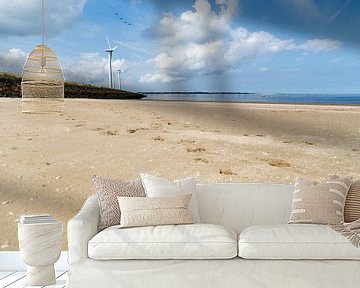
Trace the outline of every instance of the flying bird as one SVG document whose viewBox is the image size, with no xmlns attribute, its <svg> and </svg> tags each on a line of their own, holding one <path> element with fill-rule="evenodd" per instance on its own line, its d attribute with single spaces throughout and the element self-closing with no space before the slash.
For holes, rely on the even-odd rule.
<svg viewBox="0 0 360 288">
<path fill-rule="evenodd" d="M 123 20 L 122 16 L 121 18 L 120 16 L 120 20 Z"/>
<path fill-rule="evenodd" d="M 118 13 L 118 12 L 116 12 L 115 14 L 117 17 Z"/>
</svg>

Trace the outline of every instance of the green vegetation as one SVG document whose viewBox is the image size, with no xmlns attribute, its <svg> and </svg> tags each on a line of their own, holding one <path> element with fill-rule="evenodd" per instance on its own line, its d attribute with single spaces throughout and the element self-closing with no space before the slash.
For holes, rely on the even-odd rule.
<svg viewBox="0 0 360 288">
<path fill-rule="evenodd" d="M 65 82 L 65 98 L 78 98 L 101 99 L 140 99 L 146 97 L 145 95 L 137 93 L 121 90 L 112 89 L 101 87 L 76 83 L 74 82 Z M 3 73 L 0 72 L 0 97 L 21 98 L 21 77 L 15 74 Z"/>
</svg>

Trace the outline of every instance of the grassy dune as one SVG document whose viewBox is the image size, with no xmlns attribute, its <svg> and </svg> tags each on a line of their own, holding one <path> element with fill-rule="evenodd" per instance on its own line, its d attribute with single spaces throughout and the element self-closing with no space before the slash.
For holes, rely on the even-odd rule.
<svg viewBox="0 0 360 288">
<path fill-rule="evenodd" d="M 109 89 L 110 88 L 99 87 L 72 82 L 65 82 L 65 98 L 78 98 L 101 99 L 141 99 L 147 96 L 141 94 L 127 91 L 123 90 Z M 0 73 L 0 97 L 21 98 L 21 77 L 17 75 L 13 74 L 4 73 Z"/>
</svg>

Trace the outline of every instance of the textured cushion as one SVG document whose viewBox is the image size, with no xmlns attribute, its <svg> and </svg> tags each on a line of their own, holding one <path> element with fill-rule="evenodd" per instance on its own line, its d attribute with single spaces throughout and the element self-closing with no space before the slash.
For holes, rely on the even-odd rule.
<svg viewBox="0 0 360 288">
<path fill-rule="evenodd" d="M 145 190 L 147 197 L 156 197 L 171 196 L 185 194 L 192 194 L 192 198 L 188 207 L 193 220 L 196 223 L 200 222 L 200 218 L 198 210 L 198 202 L 196 192 L 196 182 L 194 177 L 179 180 L 171 181 L 163 179 L 146 174 L 140 174 L 143 186 Z"/>
<path fill-rule="evenodd" d="M 345 204 L 344 213 L 344 218 L 345 222 L 352 222 L 356 220 L 360 219 L 360 180 L 356 180 L 358 181 L 353 182 L 349 189 Z"/>
<path fill-rule="evenodd" d="M 94 185 L 95 191 L 98 197 L 100 209 L 100 216 L 99 229 L 103 229 L 113 225 L 118 225 L 120 222 L 120 211 L 117 196 L 136 197 L 146 197 L 145 192 L 140 179 L 127 181 L 116 180 L 98 176 L 93 176 L 92 179 Z"/>
<path fill-rule="evenodd" d="M 176 224 L 189 224 L 193 222 L 187 208 L 189 204 L 192 194 L 185 194 L 183 195 L 179 195 L 167 197 L 156 197 L 152 198 L 142 197 L 118 197 L 121 214 L 121 219 L 120 223 L 122 228 L 127 227 L 159 225 Z"/>
<path fill-rule="evenodd" d="M 344 222 L 349 223 L 357 220 L 360 219 L 360 180 L 354 181 L 353 180 L 352 177 L 348 177 L 353 181 L 352 183 L 350 187 L 346 198 L 344 210 Z M 331 180 L 337 179 L 342 177 L 335 175 L 330 175 L 329 178 Z"/>
<path fill-rule="evenodd" d="M 118 226 L 112 226 L 94 236 L 89 242 L 88 248 L 89 258 L 100 260 L 115 259 L 226 259 L 236 257 L 237 253 L 237 237 L 234 233 L 219 225 L 205 224 L 196 223 L 198 224 L 180 225 L 172 225 L 156 226 L 138 227 L 119 229 Z"/>
<path fill-rule="evenodd" d="M 249 227 L 242 231 L 239 238 L 239 256 L 248 259 L 353 259 L 360 260 L 360 249 L 354 247 L 350 241 L 327 225 L 307 224 L 290 225 L 288 224 L 282 224 L 280 225 L 273 225 L 253 226 Z"/>
<path fill-rule="evenodd" d="M 344 223 L 344 209 L 345 201 L 349 188 L 351 184 L 351 180 L 347 178 L 336 178 L 338 179 L 329 180 L 319 183 L 302 179 L 296 179 L 293 196 L 292 210 L 289 223 L 339 224 Z"/>
</svg>

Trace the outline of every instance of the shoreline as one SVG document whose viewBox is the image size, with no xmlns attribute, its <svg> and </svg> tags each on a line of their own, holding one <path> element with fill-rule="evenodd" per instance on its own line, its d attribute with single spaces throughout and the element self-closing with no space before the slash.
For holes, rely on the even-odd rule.
<svg viewBox="0 0 360 288">
<path fill-rule="evenodd" d="M 231 101 L 222 101 L 200 100 L 201 101 L 193 100 L 174 100 L 152 99 L 146 99 L 146 97 L 141 99 L 121 99 L 89 98 L 68 98 L 64 97 L 65 102 L 69 100 L 72 101 L 100 101 L 109 102 L 113 101 L 120 102 L 124 102 L 128 101 L 135 102 L 150 102 L 173 103 L 196 103 L 219 104 L 237 104 L 242 105 L 240 104 L 253 105 L 264 105 L 297 106 L 310 106 L 323 107 L 321 106 L 328 107 L 326 106 L 333 107 L 347 107 L 351 108 L 352 107 L 356 108 L 360 107 L 360 103 L 358 104 L 337 104 L 317 103 L 289 102 L 263 102 Z M 2 99 L 7 100 L 12 100 L 16 101 L 17 100 L 21 101 L 22 97 L 0 97 L 0 102 Z"/>
<path fill-rule="evenodd" d="M 138 100 L 145 101 L 151 101 L 172 102 L 188 102 L 193 103 L 191 102 L 199 103 L 197 102 L 203 103 L 201 102 L 208 103 L 220 103 L 241 104 L 262 104 L 269 105 L 267 104 L 286 105 L 304 105 L 323 106 L 350 106 L 359 107 L 360 103 L 358 104 L 342 104 L 334 103 L 334 104 L 311 102 L 307 103 L 299 102 L 264 102 L 244 101 L 230 101 L 200 100 L 179 100 L 181 99 L 173 100 L 152 99 L 146 99 L 146 97 Z M 118 99 L 121 100 L 123 99 Z"/>
</svg>

